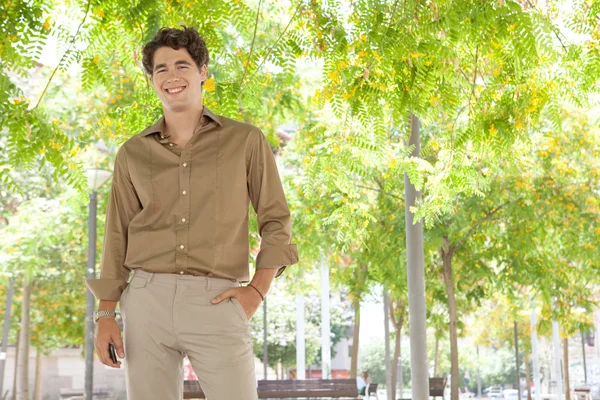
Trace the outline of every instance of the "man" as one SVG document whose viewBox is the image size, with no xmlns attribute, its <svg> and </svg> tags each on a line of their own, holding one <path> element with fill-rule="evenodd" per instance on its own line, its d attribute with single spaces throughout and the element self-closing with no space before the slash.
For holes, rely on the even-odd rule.
<svg viewBox="0 0 600 400">
<path fill-rule="evenodd" d="M 368 374 L 368 371 L 363 371 L 362 376 L 357 376 L 356 380 L 357 380 L 358 395 L 367 395 L 367 390 L 368 386 L 371 382 L 370 378 Z"/>
<path fill-rule="evenodd" d="M 249 321 L 269 290 L 272 280 L 288 266 L 298 262 L 297 246 L 291 243 L 291 218 L 272 151 L 262 131 L 253 125 L 215 114 L 202 103 L 202 87 L 207 78 L 208 50 L 196 29 L 183 26 L 183 30 L 164 28 L 143 48 L 143 65 L 162 104 L 163 114 L 156 122 L 125 142 L 117 152 L 107 213 L 100 279 L 85 280 L 86 285 L 100 302 L 96 317 L 97 324 L 95 346 L 100 362 L 119 369 L 122 362 L 112 363 L 109 354 L 109 343 L 114 343 L 118 356 L 126 361 L 126 387 L 129 400 L 181 400 L 183 396 L 183 359 L 187 355 L 208 400 L 257 400 L 254 358 Z M 249 281 L 248 211 L 250 201 L 256 212 L 261 243 L 256 262 L 256 271 L 247 287 L 240 284 Z M 119 300 L 123 323 L 123 341 L 113 313 Z"/>
</svg>

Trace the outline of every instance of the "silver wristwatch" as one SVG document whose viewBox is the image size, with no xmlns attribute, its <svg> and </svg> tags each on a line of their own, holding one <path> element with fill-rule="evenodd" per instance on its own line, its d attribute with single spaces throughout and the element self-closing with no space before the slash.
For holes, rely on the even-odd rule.
<svg viewBox="0 0 600 400">
<path fill-rule="evenodd" d="M 97 323 L 98 319 L 102 317 L 109 316 L 116 317 L 116 312 L 112 310 L 104 310 L 98 311 L 97 309 L 94 313 L 94 323 Z"/>
</svg>

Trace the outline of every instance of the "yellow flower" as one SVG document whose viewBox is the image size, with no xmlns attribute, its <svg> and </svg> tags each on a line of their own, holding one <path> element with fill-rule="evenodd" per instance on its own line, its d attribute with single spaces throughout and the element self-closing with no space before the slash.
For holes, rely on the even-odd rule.
<svg viewBox="0 0 600 400">
<path fill-rule="evenodd" d="M 211 92 L 215 90 L 215 84 L 213 76 L 205 81 L 203 87 L 205 91 Z"/>
<path fill-rule="evenodd" d="M 502 43 L 501 42 L 497 42 L 493 40 L 492 39 L 491 43 L 494 48 L 498 49 L 498 48 L 502 47 Z"/>
<path fill-rule="evenodd" d="M 48 17 L 45 21 L 43 25 L 44 30 L 49 30 L 51 26 L 50 19 L 50 17 Z"/>
<path fill-rule="evenodd" d="M 495 124 L 492 124 L 489 129 L 489 133 L 493 136 L 495 136 L 497 133 L 498 132 L 494 125 Z"/>
<path fill-rule="evenodd" d="M 97 55 L 98 56 L 95 56 L 92 60 L 93 63 L 98 64 L 100 59 L 101 58 Z"/>
</svg>

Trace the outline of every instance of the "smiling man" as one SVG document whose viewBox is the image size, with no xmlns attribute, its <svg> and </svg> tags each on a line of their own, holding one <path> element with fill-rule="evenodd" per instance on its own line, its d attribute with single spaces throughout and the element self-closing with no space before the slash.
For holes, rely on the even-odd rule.
<svg viewBox="0 0 600 400">
<path fill-rule="evenodd" d="M 183 30 L 163 27 L 143 49 L 143 66 L 162 105 L 163 115 L 151 125 L 125 142 L 117 152 L 106 219 L 100 278 L 86 280 L 85 284 L 100 302 L 95 318 L 96 326 L 95 346 L 100 362 L 120 369 L 121 361 L 111 362 L 108 344 L 113 344 L 119 357 L 125 360 L 127 396 L 129 400 L 181 400 L 183 396 L 183 359 L 187 355 L 208 400 L 255 400 L 257 396 L 253 349 L 249 321 L 268 292 L 273 279 L 298 260 L 297 246 L 291 243 L 291 217 L 272 151 L 262 131 L 251 124 L 217 115 L 202 104 L 202 87 L 208 76 L 209 54 L 204 41 L 195 29 L 183 26 Z M 250 201 L 256 213 L 261 241 L 254 275 L 249 283 L 249 250 L 248 213 Z M 123 319 L 123 338 L 114 317 L 118 301 Z"/>
</svg>

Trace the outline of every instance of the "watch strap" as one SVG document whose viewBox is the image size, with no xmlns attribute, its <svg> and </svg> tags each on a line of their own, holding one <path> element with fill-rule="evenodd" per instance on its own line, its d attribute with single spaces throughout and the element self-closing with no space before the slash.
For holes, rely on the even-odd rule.
<svg viewBox="0 0 600 400">
<path fill-rule="evenodd" d="M 109 316 L 116 317 L 116 312 L 112 310 L 102 310 L 98 311 L 95 311 L 94 316 L 94 323 L 97 323 L 98 319 L 99 319 L 102 317 Z"/>
</svg>

